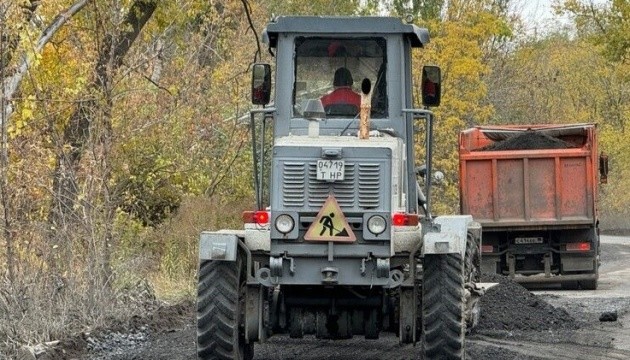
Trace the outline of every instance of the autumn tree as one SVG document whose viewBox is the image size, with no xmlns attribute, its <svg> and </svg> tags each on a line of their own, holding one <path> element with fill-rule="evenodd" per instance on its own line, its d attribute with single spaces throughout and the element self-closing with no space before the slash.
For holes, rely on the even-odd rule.
<svg viewBox="0 0 630 360">
<path fill-rule="evenodd" d="M 32 115 L 32 105 L 23 107 L 19 119 L 11 119 L 15 108 L 16 98 L 20 95 L 22 81 L 31 67 L 36 64 L 45 46 L 64 24 L 77 13 L 87 4 L 88 0 L 78 0 L 65 9 L 60 11 L 50 24 L 43 27 L 36 13 L 41 2 L 32 0 L 20 4 L 1 2 L 0 7 L 0 57 L 0 83 L 1 87 L 0 108 L 1 149 L 0 154 L 0 194 L 3 213 L 3 234 L 6 242 L 8 275 L 11 281 L 15 281 L 14 234 L 11 211 L 14 205 L 10 199 L 17 198 L 19 192 L 11 191 L 9 182 L 10 176 L 9 139 L 20 132 Z"/>
<path fill-rule="evenodd" d="M 622 0 L 610 0 L 605 2 L 566 0 L 560 2 L 556 9 L 561 13 L 568 15 L 572 19 L 580 39 L 590 45 L 592 50 L 603 57 L 597 72 L 593 74 L 592 81 L 598 85 L 596 93 L 602 94 L 597 109 L 600 116 L 598 120 L 602 144 L 601 148 L 609 154 L 611 172 L 609 185 L 603 186 L 602 208 L 605 215 L 618 218 L 616 226 L 627 226 L 623 222 L 627 219 L 630 200 L 626 195 L 630 190 L 630 166 L 626 160 L 630 153 L 630 147 L 627 140 L 630 123 L 630 24 L 630 2 Z M 615 223 L 614 218 L 608 221 Z"/>
<path fill-rule="evenodd" d="M 436 187 L 434 197 L 441 201 L 434 201 L 436 213 L 456 213 L 458 209 L 458 161 L 457 138 L 459 131 L 471 126 L 488 122 L 494 112 L 492 105 L 487 103 L 486 98 L 488 91 L 485 80 L 491 69 L 486 60 L 496 47 L 511 37 L 511 23 L 504 6 L 495 1 L 451 1 L 447 2 L 433 1 L 433 6 L 441 6 L 439 11 L 423 12 L 417 7 L 415 15 L 421 26 L 427 26 L 431 34 L 431 41 L 426 49 L 417 52 L 414 57 L 415 66 L 414 83 L 420 85 L 421 65 L 438 65 L 442 68 L 443 96 L 441 107 L 433 109 L 436 114 L 436 122 L 434 126 L 434 169 L 443 171 L 446 175 L 445 183 Z M 415 9 L 411 7 L 396 10 L 409 12 Z M 422 147 L 418 147 L 417 152 L 423 153 Z M 414 98 L 420 99 L 419 91 Z"/>
</svg>

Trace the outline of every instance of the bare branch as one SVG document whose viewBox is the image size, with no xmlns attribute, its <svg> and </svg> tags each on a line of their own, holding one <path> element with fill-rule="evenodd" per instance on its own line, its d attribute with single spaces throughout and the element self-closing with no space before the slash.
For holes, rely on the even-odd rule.
<svg viewBox="0 0 630 360">
<path fill-rule="evenodd" d="M 2 92 L 1 96 L 3 100 L 2 119 L 0 126 L 4 125 L 4 122 L 8 120 L 14 110 L 11 101 L 13 95 L 19 87 L 23 78 L 33 61 L 34 56 L 25 53 L 16 72 L 11 76 L 2 80 Z M 34 48 L 33 52 L 37 54 L 41 52 L 44 47 L 50 40 L 55 33 L 71 18 L 83 8 L 86 4 L 93 0 L 77 0 L 73 5 L 58 15 L 47 28 L 43 30 L 41 35 Z"/>
<path fill-rule="evenodd" d="M 600 14 L 599 13 L 595 7 L 594 3 L 591 1 L 589 5 L 589 11 L 591 12 L 592 18 L 596 25 L 602 33 L 602 34 L 606 35 L 607 31 L 606 27 L 602 22 L 600 18 Z"/>
<path fill-rule="evenodd" d="M 261 50 L 259 38 L 251 17 L 251 7 L 247 1 L 248 0 L 242 0 L 243 5 L 247 18 L 249 24 L 251 29 L 252 30 L 256 41 L 257 49 L 256 53 L 254 54 L 254 58 L 253 62 L 256 63 L 257 59 L 259 59 L 261 55 Z M 249 70 L 249 65 L 248 68 Z"/>
</svg>

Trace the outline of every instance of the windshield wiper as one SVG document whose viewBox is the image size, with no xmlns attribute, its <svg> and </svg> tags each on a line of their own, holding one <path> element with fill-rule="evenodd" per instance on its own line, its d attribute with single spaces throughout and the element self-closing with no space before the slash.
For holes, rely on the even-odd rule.
<svg viewBox="0 0 630 360">
<path fill-rule="evenodd" d="M 340 136 L 344 136 L 343 135 L 348 129 L 352 124 L 353 122 L 359 118 L 360 112 L 359 110 L 359 113 L 356 114 L 354 118 L 349 121 L 349 122 L 340 133 L 339 137 Z"/>
</svg>

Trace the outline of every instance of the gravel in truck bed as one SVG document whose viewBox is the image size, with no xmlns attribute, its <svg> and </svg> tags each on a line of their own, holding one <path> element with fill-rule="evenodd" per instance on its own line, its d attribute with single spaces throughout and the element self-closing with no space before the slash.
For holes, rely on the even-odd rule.
<svg viewBox="0 0 630 360">
<path fill-rule="evenodd" d="M 528 130 L 517 134 L 507 139 L 493 143 L 478 150 L 481 151 L 492 151 L 515 150 L 548 149 L 565 149 L 574 147 L 572 144 L 557 138 L 532 130 Z"/>
</svg>

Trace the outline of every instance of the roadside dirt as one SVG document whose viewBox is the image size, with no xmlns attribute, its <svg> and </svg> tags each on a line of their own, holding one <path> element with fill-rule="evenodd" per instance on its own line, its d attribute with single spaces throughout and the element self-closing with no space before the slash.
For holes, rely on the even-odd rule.
<svg viewBox="0 0 630 360">
<path fill-rule="evenodd" d="M 630 359 L 630 238 L 602 236 L 602 264 L 599 291 L 562 291 L 553 287 L 530 291 L 502 276 L 490 275 L 484 279 L 499 282 L 498 286 L 489 290 L 481 301 L 482 311 L 479 326 L 467 338 L 468 359 L 499 360 L 507 359 L 528 360 L 553 359 Z M 98 360 L 159 359 L 195 359 L 195 342 L 194 303 L 159 308 L 154 316 L 132 319 L 126 331 L 119 329 L 83 335 L 65 343 L 64 349 L 58 349 L 50 359 L 94 359 Z M 383 334 L 379 340 L 368 340 L 358 337 L 341 341 L 319 340 L 309 335 L 302 340 L 291 339 L 286 336 L 273 336 L 267 343 L 255 345 L 255 359 L 275 360 L 284 359 L 420 359 L 421 346 L 400 345 L 394 334 Z M 620 320 L 612 322 L 599 322 L 599 315 L 605 311 L 617 311 Z"/>
</svg>

